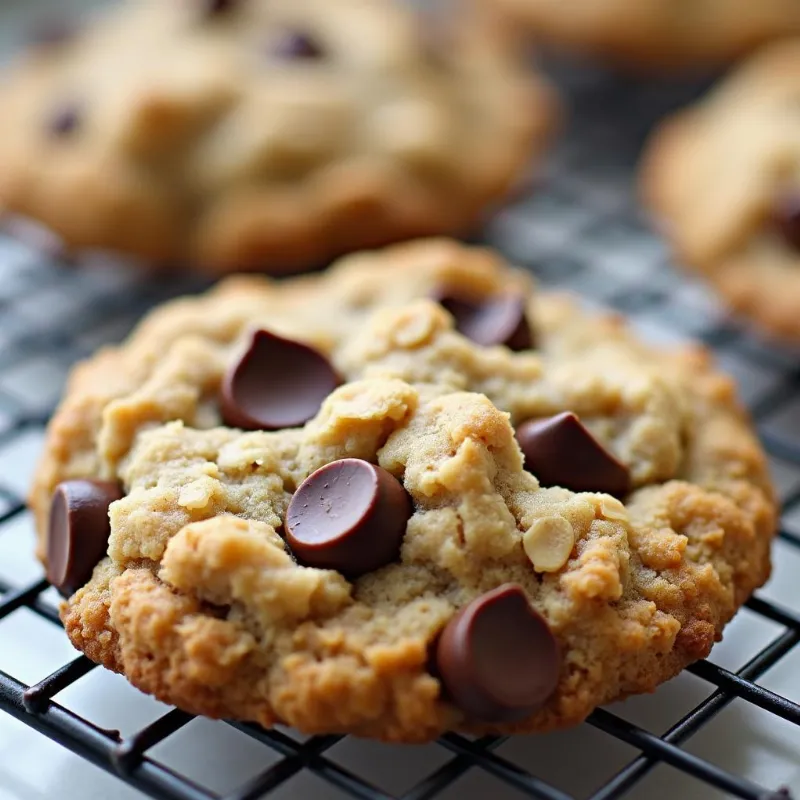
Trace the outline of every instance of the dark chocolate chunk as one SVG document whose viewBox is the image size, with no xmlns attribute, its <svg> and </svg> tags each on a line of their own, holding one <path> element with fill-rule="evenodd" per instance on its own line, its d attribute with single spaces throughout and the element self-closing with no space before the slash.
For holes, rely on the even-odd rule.
<svg viewBox="0 0 800 800">
<path fill-rule="evenodd" d="M 204 11 L 207 15 L 212 16 L 226 12 L 232 9 L 236 4 L 236 0 L 203 0 L 202 3 Z"/>
<path fill-rule="evenodd" d="M 270 52 L 277 57 L 288 60 L 314 59 L 319 58 L 323 55 L 323 50 L 318 41 L 306 33 L 298 31 L 286 31 L 271 43 Z"/>
<path fill-rule="evenodd" d="M 359 459 L 348 458 L 330 463 L 311 474 L 302 484 L 292 498 L 286 515 L 286 538 L 299 562 L 306 565 L 336 570 L 351 579 L 385 565 L 397 558 L 408 521 L 412 513 L 412 502 L 399 480 L 381 467 Z"/>
<path fill-rule="evenodd" d="M 49 132 L 53 135 L 60 138 L 69 136 L 77 130 L 81 122 L 81 109 L 76 103 L 67 103 L 56 108 L 49 118 L 47 126 Z"/>
<path fill-rule="evenodd" d="M 436 645 L 436 666 L 447 693 L 457 706 L 474 719 L 495 722 L 506 722 L 525 718 L 542 706 L 557 687 L 560 670 L 560 655 L 558 645 L 545 619 L 530 605 L 522 588 L 516 584 L 505 584 L 476 598 L 459 611 L 446 625 Z"/>
<path fill-rule="evenodd" d="M 222 417 L 228 425 L 249 430 L 275 430 L 301 426 L 317 414 L 323 401 L 342 381 L 324 355 L 305 344 L 281 337 L 264 330 L 259 330 L 254 333 L 246 351 L 224 377 L 221 392 Z"/>
<path fill-rule="evenodd" d="M 800 251 L 800 191 L 786 192 L 776 199 L 773 210 L 774 222 L 784 240 L 794 249 Z"/>
<path fill-rule="evenodd" d="M 504 345 L 515 351 L 530 349 L 533 345 L 533 336 L 525 314 L 526 304 L 524 296 L 514 293 L 509 293 L 487 297 L 479 302 L 463 299 L 451 294 L 440 293 L 434 297 L 454 318 L 457 330 L 476 343 L 482 346 Z"/>
<path fill-rule="evenodd" d="M 419 19 L 418 35 L 423 56 L 428 63 L 435 68 L 443 68 L 447 66 L 451 55 L 456 46 L 454 29 L 451 15 L 445 14 L 435 8 L 429 2 L 417 11 L 422 12 Z"/>
<path fill-rule="evenodd" d="M 564 412 L 548 418 L 524 422 L 517 428 L 516 435 L 525 459 L 525 468 L 536 476 L 543 486 L 561 486 L 576 492 L 602 492 L 617 496 L 624 496 L 630 489 L 630 477 L 628 469 L 611 454 L 589 431 L 573 412 Z"/>
<path fill-rule="evenodd" d="M 123 496 L 119 486 L 115 483 L 83 479 L 63 481 L 56 487 L 51 503 L 47 543 L 47 578 L 65 596 L 71 595 L 88 581 L 96 564 L 105 556 L 110 532 L 108 512 L 110 504 Z"/>
</svg>

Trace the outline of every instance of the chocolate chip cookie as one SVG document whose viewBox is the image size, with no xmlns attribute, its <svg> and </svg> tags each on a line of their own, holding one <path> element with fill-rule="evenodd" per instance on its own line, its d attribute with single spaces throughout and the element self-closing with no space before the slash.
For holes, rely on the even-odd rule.
<svg viewBox="0 0 800 800">
<path fill-rule="evenodd" d="M 556 46 L 565 47 L 625 65 L 672 71 L 712 67 L 738 58 L 760 44 L 793 33 L 800 33 L 800 5 L 794 0 L 690 0 L 686 2 L 671 0 L 591 0 L 587 2 L 565 2 L 561 0 L 484 0 L 485 4 L 507 12 L 515 23 L 525 25 L 538 40 Z"/>
<path fill-rule="evenodd" d="M 680 262 L 700 271 L 731 306 L 776 336 L 794 340 L 800 338 L 800 109 L 800 40 L 791 40 L 768 47 L 744 63 L 697 105 L 670 118 L 656 132 L 645 155 L 641 175 L 642 193 L 664 228 Z"/>
<path fill-rule="evenodd" d="M 147 692 L 195 713 L 291 725 L 307 732 L 344 732 L 396 741 L 426 741 L 447 730 L 522 732 L 577 724 L 599 704 L 653 688 L 708 652 L 735 611 L 767 576 L 776 512 L 763 454 L 728 379 L 716 373 L 702 349 L 657 353 L 639 344 L 617 319 L 590 316 L 562 297 L 534 293 L 529 277 L 488 252 L 434 239 L 348 257 L 324 274 L 276 284 L 265 278 L 231 278 L 204 296 L 175 301 L 155 311 L 122 346 L 104 350 L 75 370 L 50 430 L 31 496 L 49 576 L 67 598 L 60 613 L 74 646 Z"/>
<path fill-rule="evenodd" d="M 469 228 L 542 149 L 557 117 L 555 95 L 529 72 L 478 10 L 446 18 L 431 11 L 416 16 L 409 5 L 389 0 L 179 0 L 131 0 L 85 28 L 51 24 L 38 32 L 27 56 L 4 75 L 0 88 L 0 207 L 38 219 L 61 235 L 69 247 L 121 250 L 151 262 L 197 265 L 213 271 L 292 271 L 344 252 L 417 235 L 458 232 Z"/>
</svg>

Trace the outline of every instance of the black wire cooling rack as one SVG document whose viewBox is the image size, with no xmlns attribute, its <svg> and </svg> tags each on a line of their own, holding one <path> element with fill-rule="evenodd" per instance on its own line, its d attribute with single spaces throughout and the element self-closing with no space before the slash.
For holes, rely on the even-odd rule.
<svg viewBox="0 0 800 800">
<path fill-rule="evenodd" d="M 729 319 L 701 287 L 672 270 L 664 250 L 639 213 L 632 189 L 636 156 L 652 122 L 692 97 L 699 87 L 627 83 L 598 72 L 580 71 L 561 81 L 573 105 L 573 121 L 546 166 L 488 226 L 482 238 L 534 272 L 543 285 L 576 290 L 591 304 L 610 306 L 629 315 L 642 332 L 664 341 L 696 336 L 715 350 L 722 364 L 735 374 L 773 460 L 785 507 L 784 524 L 776 547 L 781 559 L 800 555 L 800 468 L 800 362 L 797 353 L 761 342 Z M 309 772 L 344 796 L 366 800 L 464 798 L 458 787 L 487 775 L 515 790 L 514 796 L 566 800 L 574 795 L 505 754 L 508 737 L 467 738 L 451 733 L 433 745 L 441 756 L 428 773 L 398 793 L 377 786 L 363 769 L 341 764 L 333 755 L 344 736 L 295 737 L 291 732 L 229 723 L 264 748 L 264 767 L 232 791 L 220 792 L 202 784 L 160 758 L 158 746 L 190 724 L 192 716 L 173 709 L 125 736 L 87 720 L 61 703 L 59 694 L 83 681 L 96 666 L 80 655 L 33 684 L 0 670 L 0 709 L 142 792 L 166 800 L 248 800 L 278 793 L 299 773 Z M 145 310 L 169 296 L 200 288 L 188 278 L 150 279 L 114 263 L 81 267 L 58 265 L 57 258 L 3 235 L 0 239 L 0 542 L 24 516 L 24 474 L 34 458 L 68 366 L 103 343 L 120 339 Z M 769 637 L 745 662 L 729 669 L 709 659 L 691 666 L 688 672 L 706 688 L 701 701 L 658 733 L 612 710 L 599 709 L 585 723 L 601 736 L 623 743 L 631 755 L 581 795 L 596 800 L 627 796 L 650 797 L 644 783 L 654 769 L 681 771 L 689 780 L 684 797 L 728 796 L 758 800 L 791 798 L 790 789 L 771 779 L 762 786 L 692 751 L 692 738 L 732 705 L 744 703 L 769 715 L 770 726 L 782 720 L 800 730 L 800 704 L 767 688 L 762 679 L 785 660 L 800 641 L 800 601 L 793 607 L 781 606 L 758 592 L 742 613 L 768 625 Z M 2 669 L 2 623 L 23 609 L 57 626 L 57 616 L 44 579 L 22 584 L 0 577 L 0 665 Z M 566 755 L 579 769 L 585 754 L 573 744 Z M 800 760 L 797 738 L 788 756 Z"/>
</svg>

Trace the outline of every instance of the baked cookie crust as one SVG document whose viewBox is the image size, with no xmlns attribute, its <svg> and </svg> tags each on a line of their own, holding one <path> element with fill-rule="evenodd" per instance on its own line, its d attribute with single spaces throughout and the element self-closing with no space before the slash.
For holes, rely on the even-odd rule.
<svg viewBox="0 0 800 800">
<path fill-rule="evenodd" d="M 448 21 L 436 15 L 418 16 L 407 5 L 386 0 L 247 0 L 215 4 L 197 0 L 132 0 L 69 36 L 47 37 L 1 77 L 0 95 L 5 121 L 0 132 L 0 208 L 42 221 L 75 249 L 96 248 L 125 252 L 157 265 L 197 266 L 213 272 L 242 271 L 288 272 L 319 264 L 341 253 L 416 236 L 462 232 L 475 225 L 490 203 L 502 198 L 527 165 L 541 153 L 559 116 L 554 92 L 530 72 L 480 10 L 465 9 Z"/>
<path fill-rule="evenodd" d="M 482 733 L 541 731 L 580 723 L 597 705 L 654 688 L 709 651 L 736 610 L 767 577 L 776 510 L 765 459 L 729 379 L 718 374 L 702 348 L 658 353 L 640 344 L 617 318 L 588 315 L 562 296 L 535 293 L 529 277 L 485 250 L 434 239 L 348 257 L 324 274 L 278 283 L 265 278 L 232 278 L 205 295 L 172 302 L 153 312 L 122 346 L 103 350 L 76 368 L 51 426 L 30 499 L 38 523 L 40 556 L 46 557 L 51 496 L 67 478 L 119 482 L 123 497 L 111 503 L 107 554 L 60 612 L 74 646 L 151 694 L 194 713 L 292 725 L 305 732 L 347 732 L 392 741 L 421 742 L 453 729 Z M 356 578 L 294 561 L 285 540 L 299 532 L 287 511 L 297 491 L 316 470 L 344 458 L 379 466 L 401 483 L 413 504 L 397 558 Z M 545 701 L 520 716 L 485 718 L 456 693 L 452 664 L 436 654 L 467 614 L 498 591 L 509 604 L 524 598 L 532 609 L 525 624 L 538 635 L 556 672 Z M 303 428 L 241 431 L 222 424 L 219 395 L 256 328 L 312 348 L 329 359 L 342 381 Z M 514 428 L 527 449 L 542 431 L 521 435 L 523 423 L 574 411 L 608 459 L 626 471 L 628 486 L 618 497 L 594 491 L 573 492 L 526 470 Z M 521 295 L 534 349 L 479 345 L 454 327 L 459 320 L 435 300 L 446 289 L 479 304 L 495 296 Z M 573 450 L 557 455 L 569 483 Z M 572 441 L 588 435 L 570 422 Z"/>
</svg>

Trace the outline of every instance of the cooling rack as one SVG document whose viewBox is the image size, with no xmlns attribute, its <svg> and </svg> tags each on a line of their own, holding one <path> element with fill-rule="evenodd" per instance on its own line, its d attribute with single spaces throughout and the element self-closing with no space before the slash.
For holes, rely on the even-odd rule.
<svg viewBox="0 0 800 800">
<path fill-rule="evenodd" d="M 795 578 L 800 567 L 800 367 L 797 352 L 763 342 L 727 316 L 703 287 L 677 272 L 638 208 L 632 190 L 636 154 L 652 122 L 692 98 L 702 86 L 638 84 L 586 69 L 561 70 L 558 77 L 573 106 L 572 122 L 544 169 L 532 174 L 517 197 L 493 218 L 480 237 L 535 273 L 542 285 L 576 291 L 589 303 L 625 312 L 644 335 L 664 344 L 690 337 L 702 339 L 736 378 L 767 446 L 785 510 L 775 552 L 776 576 L 766 589 L 756 593 L 731 626 L 733 647 L 727 638 L 711 655 L 650 696 L 596 711 L 577 731 L 538 737 L 467 737 L 451 734 L 424 748 L 389 747 L 338 736 L 302 737 L 288 729 L 265 730 L 250 724 L 203 721 L 139 695 L 120 678 L 106 674 L 99 691 L 107 706 L 99 722 L 82 712 L 76 689 L 103 671 L 62 645 L 52 590 L 21 553 L 31 546 L 31 522 L 22 502 L 28 478 L 69 365 L 102 344 L 120 340 L 145 310 L 169 297 L 204 288 L 187 277 L 148 278 L 109 259 L 77 267 L 63 264 L 48 247 L 33 247 L 0 233 L 0 709 L 130 786 L 162 800 L 248 800 L 256 798 L 352 797 L 367 800 L 406 800 L 531 797 L 545 800 L 684 797 L 736 797 L 751 800 L 784 800 L 800 793 L 800 591 Z M 44 624 L 59 641 L 47 650 L 48 669 L 31 668 L 24 656 L 37 645 Z M 200 725 L 202 735 L 191 759 L 170 744 Z M 197 768 L 219 757 L 229 780 L 223 785 L 214 769 Z M 248 750 L 247 769 L 235 759 Z"/>
</svg>

